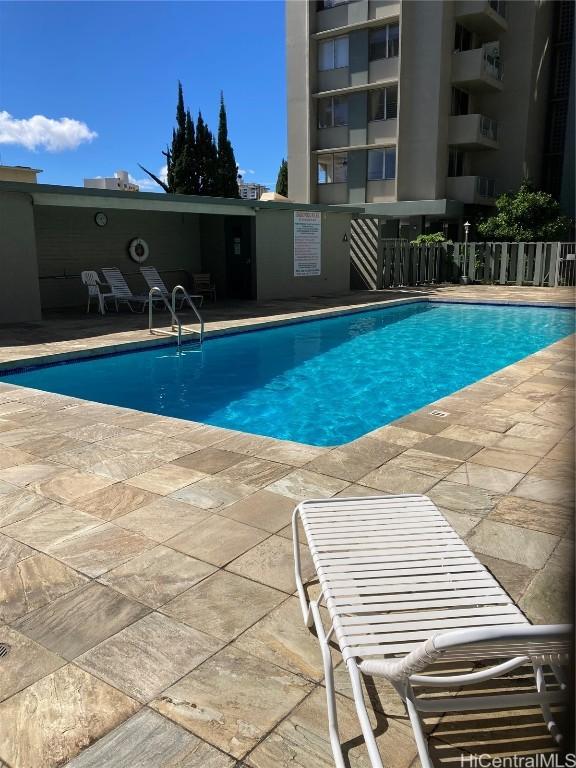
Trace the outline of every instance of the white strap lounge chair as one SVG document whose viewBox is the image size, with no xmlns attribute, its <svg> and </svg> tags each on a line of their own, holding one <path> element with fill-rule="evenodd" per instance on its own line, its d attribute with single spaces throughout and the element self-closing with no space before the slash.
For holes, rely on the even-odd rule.
<svg viewBox="0 0 576 768">
<path fill-rule="evenodd" d="M 158 287 L 166 299 L 170 304 L 172 295 L 157 270 L 155 266 L 141 266 L 140 271 L 149 288 Z M 182 293 L 179 293 L 178 298 L 179 302 L 178 309 L 181 309 L 184 304 L 188 301 L 187 296 Z M 203 295 L 194 295 L 189 297 L 191 301 L 193 299 L 200 308 L 203 302 Z"/>
<path fill-rule="evenodd" d="M 133 294 L 120 270 L 115 268 L 102 268 L 101 270 L 118 304 L 124 303 L 128 305 L 131 311 L 135 311 L 133 305 L 140 306 L 143 313 L 149 302 L 149 296 L 146 294 L 139 295 Z M 163 305 L 163 300 L 159 297 L 153 300 L 159 300 Z"/>
<path fill-rule="evenodd" d="M 373 768 L 383 766 L 364 702 L 360 674 L 384 677 L 392 684 L 404 702 L 411 722 L 422 768 L 433 768 L 419 713 L 514 709 L 539 705 L 551 735 L 558 743 L 562 739 L 550 707 L 567 699 L 567 678 L 563 669 L 569 662 L 572 628 L 568 625 L 531 625 L 504 590 L 468 548 L 429 499 L 420 495 L 307 500 L 294 510 L 293 525 L 296 582 L 305 624 L 316 628 L 324 660 L 330 737 L 336 768 L 344 768 L 338 728 L 331 655 L 328 641 L 336 639 L 350 675 L 357 712 Z M 413 687 L 458 688 L 499 677 L 527 663 L 533 666 L 535 685 L 533 692 L 427 698 L 417 697 Z M 320 599 L 308 602 L 301 576 L 297 518 L 301 519 L 320 583 Z M 464 662 L 471 667 L 483 662 L 482 666 L 469 673 L 438 674 L 438 662 Z M 332 625 L 325 631 L 319 608 L 321 600 L 326 605 Z M 547 689 L 543 667 L 549 665 L 558 683 Z"/>
<path fill-rule="evenodd" d="M 97 272 L 92 270 L 86 270 L 81 272 L 81 280 L 88 292 L 87 313 L 89 313 L 91 305 L 92 299 L 96 299 L 98 306 L 98 310 L 102 316 L 105 312 L 106 301 L 109 300 L 113 301 L 118 311 L 118 304 L 114 294 L 103 289 L 108 288 L 105 284 L 101 282 Z"/>
</svg>

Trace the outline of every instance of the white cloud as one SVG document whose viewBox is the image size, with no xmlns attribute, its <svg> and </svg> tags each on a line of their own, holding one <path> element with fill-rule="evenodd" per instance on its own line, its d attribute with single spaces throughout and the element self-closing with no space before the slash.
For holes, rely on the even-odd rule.
<svg viewBox="0 0 576 768">
<path fill-rule="evenodd" d="M 42 115 L 35 115 L 26 119 L 17 119 L 5 111 L 0 111 L 0 144 L 13 144 L 22 146 L 32 151 L 42 148 L 50 152 L 56 152 L 75 149 L 82 143 L 92 141 L 99 134 L 90 130 L 84 122 L 65 117 L 57 119 L 48 118 Z"/>
<path fill-rule="evenodd" d="M 253 175 L 256 173 L 255 170 L 251 169 L 245 169 L 239 168 L 238 170 L 238 174 L 242 176 L 244 176 L 248 174 Z"/>
</svg>

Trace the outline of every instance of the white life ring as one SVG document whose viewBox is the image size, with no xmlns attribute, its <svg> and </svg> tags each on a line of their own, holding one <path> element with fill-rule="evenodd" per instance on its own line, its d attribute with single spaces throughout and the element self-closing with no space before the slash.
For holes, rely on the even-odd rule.
<svg viewBox="0 0 576 768">
<path fill-rule="evenodd" d="M 129 245 L 129 253 L 132 260 L 138 263 L 142 263 L 146 261 L 149 255 L 149 247 L 145 240 L 138 238 L 134 238 Z"/>
</svg>

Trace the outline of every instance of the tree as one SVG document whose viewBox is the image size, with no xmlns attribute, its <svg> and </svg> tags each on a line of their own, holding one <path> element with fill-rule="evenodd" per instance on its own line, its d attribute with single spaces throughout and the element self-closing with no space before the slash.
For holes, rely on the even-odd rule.
<svg viewBox="0 0 576 768">
<path fill-rule="evenodd" d="M 277 194 L 280 194 L 286 197 L 288 196 L 288 165 L 286 160 L 282 159 L 277 178 L 276 186 L 275 190 Z"/>
<path fill-rule="evenodd" d="M 480 235 L 490 240 L 497 240 L 526 242 L 555 240 L 563 236 L 569 228 L 571 223 L 570 219 L 562 214 L 559 203 L 548 193 L 536 190 L 529 180 L 524 180 L 517 193 L 505 193 L 496 199 L 497 214 L 478 223 L 477 228 Z"/>
<path fill-rule="evenodd" d="M 228 136 L 227 117 L 223 96 L 221 92 L 218 137 L 218 145 L 199 111 L 196 128 L 189 112 L 185 107 L 182 85 L 179 81 L 176 114 L 176 126 L 173 130 L 171 145 L 162 153 L 167 159 L 167 177 L 165 182 L 139 163 L 140 168 L 167 192 L 194 195 L 216 196 L 238 198 L 239 194 L 237 175 L 238 171 L 232 146 Z"/>
<path fill-rule="evenodd" d="M 227 117 L 223 94 L 221 91 L 218 133 L 216 185 L 214 194 L 222 197 L 233 198 L 239 198 L 238 178 L 238 167 L 236 163 L 233 149 L 230 141 L 228 137 Z"/>
</svg>

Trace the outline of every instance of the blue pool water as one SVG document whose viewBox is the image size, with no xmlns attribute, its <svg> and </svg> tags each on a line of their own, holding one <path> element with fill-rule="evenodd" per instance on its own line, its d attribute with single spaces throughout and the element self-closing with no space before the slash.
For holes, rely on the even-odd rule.
<svg viewBox="0 0 576 768">
<path fill-rule="evenodd" d="M 574 312 L 568 309 L 454 304 L 417 303 L 206 340 L 202 352 L 166 347 L 41 368 L 4 376 L 2 380 L 30 387 L 267 436 L 322 446 L 343 444 L 445 396 L 574 332 Z"/>
</svg>

